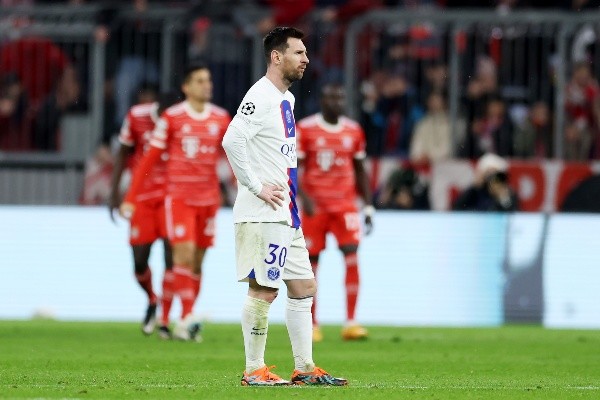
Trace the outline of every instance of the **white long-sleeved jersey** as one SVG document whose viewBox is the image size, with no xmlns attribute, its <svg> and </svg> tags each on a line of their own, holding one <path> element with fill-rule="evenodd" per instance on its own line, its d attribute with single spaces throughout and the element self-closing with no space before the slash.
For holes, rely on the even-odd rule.
<svg viewBox="0 0 600 400">
<path fill-rule="evenodd" d="M 293 114 L 294 96 L 287 90 L 283 95 L 268 78 L 263 77 L 249 89 L 227 130 L 223 140 L 223 146 L 238 182 L 238 194 L 233 208 L 234 222 L 284 222 L 293 227 L 300 227 L 300 222 L 296 200 L 297 183 L 296 128 Z M 257 197 L 264 183 L 284 187 L 284 205 L 276 210 Z"/>
</svg>

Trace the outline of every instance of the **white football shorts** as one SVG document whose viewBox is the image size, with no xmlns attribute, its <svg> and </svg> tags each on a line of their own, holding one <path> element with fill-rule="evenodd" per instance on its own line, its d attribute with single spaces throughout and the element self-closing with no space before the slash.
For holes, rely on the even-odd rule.
<svg viewBox="0 0 600 400">
<path fill-rule="evenodd" d="M 244 222 L 235 224 L 237 277 L 240 282 L 246 281 L 250 278 L 254 278 L 262 286 L 274 288 L 279 288 L 281 281 L 296 279 L 310 279 L 314 278 L 303 233 L 301 228 L 296 229 L 284 223 L 262 222 Z"/>
</svg>

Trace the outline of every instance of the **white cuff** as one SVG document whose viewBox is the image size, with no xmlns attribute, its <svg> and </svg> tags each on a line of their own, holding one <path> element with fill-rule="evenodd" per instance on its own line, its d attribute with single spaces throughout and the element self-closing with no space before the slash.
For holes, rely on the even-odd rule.
<svg viewBox="0 0 600 400">
<path fill-rule="evenodd" d="M 366 217 L 373 217 L 375 213 L 375 207 L 372 205 L 367 205 L 363 207 L 363 212 Z"/>
</svg>

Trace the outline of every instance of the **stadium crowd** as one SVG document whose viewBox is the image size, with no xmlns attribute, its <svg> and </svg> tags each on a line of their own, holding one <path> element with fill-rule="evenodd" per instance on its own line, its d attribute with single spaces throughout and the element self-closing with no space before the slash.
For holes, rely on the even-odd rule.
<svg viewBox="0 0 600 400">
<path fill-rule="evenodd" d="M 394 156 L 404 161 L 410 171 L 401 170 L 390 178 L 387 186 L 380 188 L 383 203 L 394 209 L 391 193 L 402 193 L 401 186 L 413 181 L 410 190 L 421 196 L 423 191 L 410 166 L 457 158 L 475 160 L 489 152 L 505 158 L 540 160 L 554 158 L 555 129 L 560 129 L 565 160 L 584 161 L 597 159 L 600 153 L 600 92 L 597 79 L 599 66 L 591 62 L 595 56 L 595 36 L 589 40 L 589 31 L 583 30 L 575 40 L 584 43 L 569 61 L 564 103 L 565 127 L 555 127 L 556 60 L 554 53 L 538 49 L 540 62 L 511 72 L 515 65 L 506 61 L 505 47 L 538 40 L 541 49 L 544 38 L 520 37 L 496 30 L 461 37 L 458 46 L 464 64 L 459 77 L 449 76 L 449 33 L 440 27 L 419 22 L 409 26 L 399 23 L 366 29 L 358 37 L 360 51 L 357 57 L 359 106 L 359 120 L 366 134 L 369 157 Z M 110 148 L 129 107 L 143 101 L 146 91 L 157 92 L 162 84 L 160 52 L 162 19 L 148 16 L 152 8 L 184 9 L 186 29 L 179 33 L 173 62 L 180 67 L 193 60 L 206 61 L 212 69 L 215 86 L 214 102 L 233 113 L 250 77 L 250 58 L 245 46 L 253 35 L 261 35 L 278 25 L 294 25 L 306 30 L 311 63 L 308 77 L 294 89 L 298 99 L 296 111 L 298 119 L 317 111 L 319 88 L 328 82 L 341 82 L 344 78 L 344 38 L 349 22 L 373 9 L 410 9 L 471 8 L 474 2 L 455 0 L 297 0 L 158 1 L 136 0 L 130 2 L 65 0 L 65 13 L 83 6 L 94 6 L 90 21 L 95 25 L 95 39 L 106 44 L 103 129 L 98 152 L 92 159 L 97 171 L 107 172 L 103 165 L 112 163 Z M 35 23 L 39 15 L 7 12 L 0 16 L 1 33 L 0 38 L 0 151 L 61 151 L 61 120 L 64 115 L 89 112 L 90 75 L 87 68 L 92 59 L 83 46 L 46 37 L 19 35 L 19 30 Z M 508 13 L 511 9 L 532 8 L 579 12 L 600 7 L 598 0 L 491 0 L 477 3 L 479 8 L 495 9 L 499 13 Z M 460 82 L 457 119 L 453 120 L 450 110 L 449 83 L 454 78 Z M 34 0 L 21 1 L 2 0 L 2 7 L 18 6 L 34 8 L 58 2 Z M 527 76 L 535 67 L 540 73 L 534 88 Z M 417 208 L 428 208 L 421 200 Z M 223 35 L 223 27 L 231 28 Z"/>
</svg>

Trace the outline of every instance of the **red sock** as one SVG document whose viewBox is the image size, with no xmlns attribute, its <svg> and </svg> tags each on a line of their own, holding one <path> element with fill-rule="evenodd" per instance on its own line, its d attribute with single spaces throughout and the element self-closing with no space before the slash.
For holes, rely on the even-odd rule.
<svg viewBox="0 0 600 400">
<path fill-rule="evenodd" d="M 172 305 L 173 298 L 174 294 L 174 274 L 172 270 L 166 270 L 163 278 L 162 287 L 162 294 L 161 303 L 162 315 L 161 322 L 163 326 L 168 326 L 169 322 L 169 316 Z"/>
<path fill-rule="evenodd" d="M 319 325 L 318 324 L 316 317 L 316 306 L 317 300 L 315 295 L 313 298 L 313 303 L 311 309 L 312 318 L 312 322 L 313 326 Z M 311 266 L 316 279 L 318 265 L 318 261 L 312 260 L 310 260 Z"/>
<path fill-rule="evenodd" d="M 147 267 L 145 271 L 141 274 L 135 273 L 135 277 L 137 281 L 140 286 L 146 293 L 148 297 L 150 304 L 156 304 L 157 300 L 157 297 L 153 291 L 152 284 L 152 273 L 150 267 Z"/>
<path fill-rule="evenodd" d="M 195 286 L 194 287 L 194 298 L 196 301 L 199 296 L 200 291 L 201 287 L 201 278 L 202 278 L 201 274 L 195 275 L 197 274 L 193 274 L 192 277 Z"/>
<path fill-rule="evenodd" d="M 346 274 L 345 281 L 347 312 L 347 320 L 350 321 L 354 320 L 358 294 L 359 284 L 359 278 L 357 254 L 355 253 L 345 254 L 344 259 L 346 266 Z"/>
<path fill-rule="evenodd" d="M 192 313 L 193 305 L 194 305 L 196 288 L 197 284 L 194 280 L 191 270 L 183 266 L 176 266 L 173 267 L 174 277 L 174 293 L 179 296 L 182 306 L 182 314 L 181 318 L 184 319 L 187 315 Z"/>
</svg>

